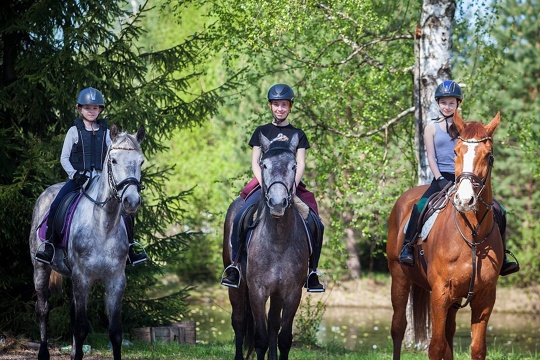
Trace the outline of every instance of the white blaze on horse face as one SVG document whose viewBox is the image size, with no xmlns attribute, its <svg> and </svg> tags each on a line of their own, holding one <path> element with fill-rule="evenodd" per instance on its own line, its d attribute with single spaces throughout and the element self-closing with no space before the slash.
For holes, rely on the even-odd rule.
<svg viewBox="0 0 540 360">
<path fill-rule="evenodd" d="M 469 178 L 463 178 L 458 185 L 456 193 L 454 197 L 455 203 L 459 211 L 464 212 L 475 210 L 476 206 L 476 195 L 474 191 L 473 185 Z M 474 161 L 476 153 L 476 148 L 479 143 L 463 143 L 467 146 L 467 150 L 463 157 L 463 167 L 462 172 L 474 173 Z"/>
</svg>

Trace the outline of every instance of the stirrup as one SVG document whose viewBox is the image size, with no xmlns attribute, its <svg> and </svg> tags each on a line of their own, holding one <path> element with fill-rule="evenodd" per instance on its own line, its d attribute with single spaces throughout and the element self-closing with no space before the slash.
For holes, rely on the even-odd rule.
<svg viewBox="0 0 540 360">
<path fill-rule="evenodd" d="M 238 266 L 234 264 L 231 264 L 225 268 L 222 274 L 221 281 L 221 285 L 233 288 L 239 288 L 241 282 L 242 276 L 241 272 Z M 238 283 L 234 284 L 226 283 L 225 284 L 224 279 L 226 276 L 227 270 L 231 268 L 233 268 L 237 270 L 239 275 L 238 279 Z"/>
<path fill-rule="evenodd" d="M 132 249 L 134 249 L 133 253 L 136 255 L 144 255 L 144 258 L 140 259 L 141 260 L 132 261 L 129 254 L 129 249 L 128 252 L 127 263 L 133 265 L 135 265 L 144 262 L 148 260 L 148 257 L 144 247 L 138 242 L 134 242 L 129 244 L 129 248 L 133 247 L 135 244 L 139 252 L 135 253 L 135 248 Z"/>
<path fill-rule="evenodd" d="M 325 292 L 326 288 L 326 279 L 324 275 L 318 270 L 314 270 L 316 271 L 311 270 L 308 275 L 306 279 L 306 283 L 305 286 L 307 290 L 307 292 L 316 293 L 320 293 Z M 310 277 L 314 274 L 315 274 L 317 275 L 319 279 L 319 283 L 321 283 L 321 278 L 322 280 L 322 289 L 310 288 L 309 285 L 309 281 Z"/>
<path fill-rule="evenodd" d="M 53 243 L 48 241 L 45 241 L 40 244 L 34 255 L 35 260 L 44 264 L 51 265 L 53 262 L 55 257 L 56 249 Z M 47 245 L 51 246 L 53 250 L 52 249 L 52 254 L 51 261 L 48 261 L 44 259 L 37 257 L 37 253 L 40 252 L 44 252 L 44 249 L 45 251 Z M 39 249 L 41 249 L 41 247 L 43 247 L 43 251 Z"/>
</svg>

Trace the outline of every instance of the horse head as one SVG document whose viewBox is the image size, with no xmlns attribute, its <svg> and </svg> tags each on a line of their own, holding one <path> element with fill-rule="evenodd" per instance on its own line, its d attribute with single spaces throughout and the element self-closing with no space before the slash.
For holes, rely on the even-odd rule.
<svg viewBox="0 0 540 360">
<path fill-rule="evenodd" d="M 500 122 L 500 112 L 485 127 L 482 123 L 476 122 L 467 122 L 466 124 L 456 111 L 454 118 L 454 123 L 460 135 L 454 149 L 456 155 L 455 164 L 456 186 L 454 197 L 454 203 L 458 211 L 463 212 L 475 211 L 477 208 L 478 200 L 485 201 L 482 197 L 482 193 L 485 192 L 486 187 L 489 186 L 489 194 L 484 195 L 491 197 L 491 188 L 490 177 L 494 159 L 493 154 L 493 135 Z"/>
<path fill-rule="evenodd" d="M 141 168 L 144 161 L 144 157 L 140 145 L 143 140 L 145 133 L 144 127 L 140 126 L 136 134 L 132 135 L 125 132 L 120 133 L 116 125 L 112 125 L 110 131 L 111 143 L 105 160 L 109 186 L 114 198 L 120 203 L 124 212 L 131 214 L 136 212 L 141 203 L 140 191 L 144 188 L 141 182 Z"/>
<path fill-rule="evenodd" d="M 295 153 L 299 140 L 297 134 L 293 135 L 292 139 L 275 139 L 271 141 L 262 134 L 259 137 L 263 154 L 260 162 L 261 170 L 263 195 L 266 199 L 266 203 L 273 217 L 281 217 L 285 214 L 285 210 L 289 207 L 293 205 L 292 197 L 296 189 L 295 179 L 297 166 Z"/>
</svg>

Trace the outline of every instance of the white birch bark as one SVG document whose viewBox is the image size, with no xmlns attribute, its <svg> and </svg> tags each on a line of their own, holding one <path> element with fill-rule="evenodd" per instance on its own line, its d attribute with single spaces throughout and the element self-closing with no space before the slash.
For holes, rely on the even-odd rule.
<svg viewBox="0 0 540 360">
<path fill-rule="evenodd" d="M 414 92 L 415 96 L 415 146 L 418 163 L 418 185 L 426 184 L 430 182 L 433 176 L 427 162 L 427 156 L 423 136 L 425 127 L 431 119 L 436 118 L 440 115 L 437 104 L 434 100 L 434 93 L 437 85 L 443 81 L 451 78 L 451 58 L 452 42 L 451 37 L 456 7 L 456 0 L 423 0 L 421 19 L 416 31 L 415 50 Z M 405 334 L 404 345 L 413 346 L 420 349 L 426 349 L 429 343 L 429 338 L 416 343 L 414 337 L 414 333 L 410 325 L 408 326 Z M 412 307 L 409 300 L 407 308 L 407 317 L 408 325 L 412 324 Z M 432 333 L 430 324 L 426 324 L 429 328 L 428 334 Z"/>
</svg>

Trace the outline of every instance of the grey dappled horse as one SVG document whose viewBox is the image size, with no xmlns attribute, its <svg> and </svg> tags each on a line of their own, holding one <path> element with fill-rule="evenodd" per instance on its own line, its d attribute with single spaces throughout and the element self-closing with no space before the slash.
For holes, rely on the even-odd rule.
<svg viewBox="0 0 540 360">
<path fill-rule="evenodd" d="M 236 360 L 243 359 L 243 345 L 247 348 L 247 358 L 255 350 L 259 360 L 264 359 L 267 349 L 269 359 L 277 359 L 277 349 L 279 345 L 280 359 L 287 359 L 292 343 L 293 320 L 301 300 L 302 290 L 308 270 L 309 247 L 307 235 L 303 220 L 294 208 L 293 199 L 296 190 L 295 185 L 296 161 L 294 152 L 298 143 L 298 138 L 295 134 L 290 142 L 278 141 L 271 142 L 261 134 L 261 146 L 264 154 L 261 160 L 262 178 L 262 188 L 261 197 L 257 205 L 256 226 L 253 230 L 247 251 L 247 255 L 241 256 L 240 267 L 243 280 L 238 288 L 229 288 L 229 297 L 232 307 L 232 324 L 235 334 Z M 230 206 L 227 213 L 224 227 L 223 260 L 225 267 L 231 264 L 230 236 L 233 220 L 243 201 L 239 197 Z M 266 310 L 267 299 L 271 300 L 267 317 Z"/>
<path fill-rule="evenodd" d="M 141 203 L 140 190 L 141 168 L 144 158 L 140 145 L 144 137 L 145 129 L 141 125 L 136 134 L 119 133 L 118 128 L 114 125 L 110 129 L 111 143 L 105 159 L 101 176 L 95 179 L 76 208 L 71 225 L 66 257 L 61 249 L 57 249 L 52 265 L 47 265 L 35 260 L 34 255 L 40 244 L 36 231 L 55 196 L 63 184 L 57 184 L 48 188 L 40 195 L 34 208 L 29 243 L 34 269 L 34 284 L 37 295 L 36 310 L 40 325 L 41 341 L 38 359 L 50 359 L 47 342 L 47 323 L 49 311 L 49 281 L 52 271 L 71 277 L 72 285 L 71 314 L 71 324 L 73 339 L 71 359 L 83 359 L 82 346 L 90 330 L 86 312 L 89 293 L 94 283 L 99 280 L 104 284 L 109 325 L 109 334 L 114 360 L 121 359 L 122 328 L 121 323 L 122 300 L 126 283 L 125 269 L 129 246 L 126 229 L 120 213 L 135 214 Z"/>
</svg>

